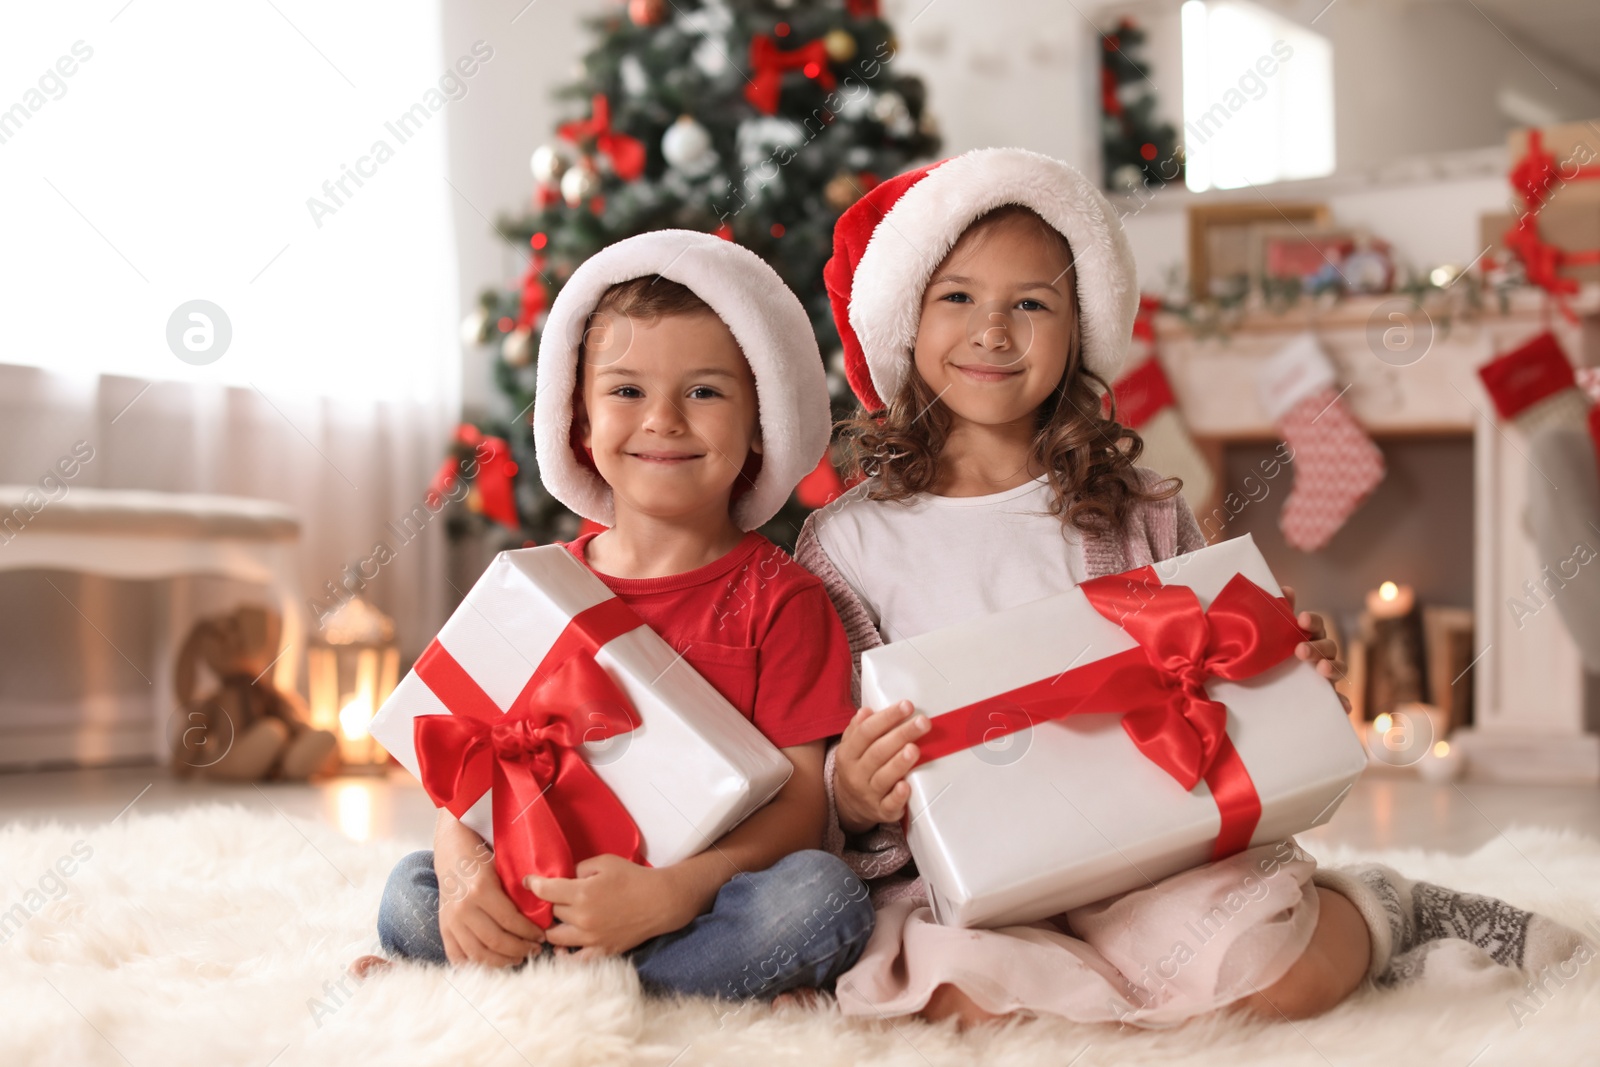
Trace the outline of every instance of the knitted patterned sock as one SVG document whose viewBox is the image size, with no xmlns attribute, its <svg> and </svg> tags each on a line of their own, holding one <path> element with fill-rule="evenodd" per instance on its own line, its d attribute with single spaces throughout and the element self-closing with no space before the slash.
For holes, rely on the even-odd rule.
<svg viewBox="0 0 1600 1067">
<path fill-rule="evenodd" d="M 1583 941 L 1578 932 L 1537 914 L 1524 911 L 1496 898 L 1461 892 L 1426 882 L 1413 882 L 1383 864 L 1364 864 L 1333 868 L 1318 868 L 1313 882 L 1347 896 L 1366 920 L 1372 937 L 1372 958 L 1367 976 L 1382 988 L 1406 984 L 1424 977 L 1460 981 L 1494 964 L 1535 974 L 1569 959 Z"/>
</svg>

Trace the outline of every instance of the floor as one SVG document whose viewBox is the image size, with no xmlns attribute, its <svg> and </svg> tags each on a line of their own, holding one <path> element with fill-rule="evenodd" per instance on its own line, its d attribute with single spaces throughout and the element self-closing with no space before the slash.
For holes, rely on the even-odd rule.
<svg viewBox="0 0 1600 1067">
<path fill-rule="evenodd" d="M 398 768 L 383 776 L 347 776 L 315 784 L 236 785 L 174 778 L 164 769 L 152 765 L 85 770 L 47 771 L 0 774 L 0 826 L 13 822 L 37 823 L 50 820 L 87 825 L 103 824 L 129 809 L 145 814 L 171 811 L 194 803 L 221 802 L 327 823 L 355 841 L 395 838 L 424 842 L 430 837 L 435 810 L 413 778 Z M 1314 853 L 1318 844 L 1376 850 L 1415 847 L 1460 854 L 1473 852 L 1510 825 L 1571 829 L 1600 840 L 1600 788 L 1577 786 L 1530 786 L 1465 782 L 1448 785 L 1429 785 L 1404 772 L 1375 768 L 1360 779 L 1329 823 L 1297 836 L 1301 844 Z"/>
</svg>

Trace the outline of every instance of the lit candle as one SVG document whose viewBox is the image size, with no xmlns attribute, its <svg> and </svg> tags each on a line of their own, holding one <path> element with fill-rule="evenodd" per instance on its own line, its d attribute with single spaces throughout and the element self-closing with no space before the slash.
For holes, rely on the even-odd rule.
<svg viewBox="0 0 1600 1067">
<path fill-rule="evenodd" d="M 1384 713 L 1377 716 L 1370 725 L 1367 741 L 1369 751 L 1375 760 L 1393 767 L 1406 767 L 1415 765 L 1427 758 L 1430 747 L 1442 736 L 1444 727 L 1443 713 L 1429 705 L 1408 703 L 1397 706 L 1392 714 Z"/>
<path fill-rule="evenodd" d="M 1387 619 L 1404 617 L 1412 611 L 1415 602 L 1414 593 L 1410 586 L 1385 580 L 1378 589 L 1370 592 L 1366 596 L 1367 611 L 1375 619 Z"/>
<path fill-rule="evenodd" d="M 1465 756 L 1458 746 L 1453 746 L 1447 741 L 1442 740 L 1435 743 L 1428 754 L 1418 765 L 1419 773 L 1424 780 L 1434 784 L 1443 784 L 1456 780 L 1465 769 Z"/>
</svg>

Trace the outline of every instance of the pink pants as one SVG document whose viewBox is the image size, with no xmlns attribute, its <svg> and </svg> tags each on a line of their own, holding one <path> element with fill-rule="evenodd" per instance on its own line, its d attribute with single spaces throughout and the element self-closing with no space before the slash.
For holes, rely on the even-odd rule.
<svg viewBox="0 0 1600 1067">
<path fill-rule="evenodd" d="M 896 1016 L 920 1011 L 940 984 L 954 984 L 987 1012 L 1050 1014 L 1081 1022 L 1123 1022 L 1148 1028 L 1164 1028 L 1221 1008 L 1279 980 L 1305 951 L 1318 918 L 1319 901 L 1313 881 L 1317 863 L 1291 839 L 1257 847 L 1036 924 L 971 931 L 938 925 L 922 898 L 903 899 L 878 911 L 876 928 L 860 961 L 837 982 L 838 1001 L 847 1015 Z"/>
</svg>

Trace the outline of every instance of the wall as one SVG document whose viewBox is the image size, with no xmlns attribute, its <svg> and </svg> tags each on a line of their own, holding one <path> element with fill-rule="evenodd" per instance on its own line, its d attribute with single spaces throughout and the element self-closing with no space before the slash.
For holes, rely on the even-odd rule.
<svg viewBox="0 0 1600 1067">
<path fill-rule="evenodd" d="M 1480 215 L 1505 210 L 1511 192 L 1504 175 L 1509 165 L 1503 149 L 1472 154 L 1469 172 L 1458 177 L 1373 179 L 1336 179 L 1279 183 L 1253 191 L 1210 192 L 1198 195 L 1170 187 L 1146 199 L 1118 198 L 1117 203 L 1138 264 L 1141 289 L 1151 292 L 1166 292 L 1171 272 L 1187 269 L 1187 209 L 1190 205 L 1225 202 L 1326 202 L 1335 224 L 1363 228 L 1391 243 L 1397 261 L 1423 271 L 1446 262 L 1466 266 L 1484 249 L 1478 240 Z"/>
<path fill-rule="evenodd" d="M 493 230 L 493 220 L 502 213 L 513 214 L 526 204 L 534 186 L 528 162 L 535 148 L 552 140 L 557 123 L 576 116 L 550 97 L 554 89 L 572 81 L 591 38 L 579 19 L 618 8 L 611 0 L 537 0 L 525 6 L 522 1 L 504 4 L 442 4 L 444 55 L 458 56 L 480 38 L 495 49 L 495 57 L 475 76 L 472 94 L 451 107 L 449 135 L 449 181 L 455 190 L 455 224 L 459 254 L 459 294 L 464 311 L 475 307 L 480 290 L 507 285 L 520 277 L 526 261 Z M 492 380 L 493 351 L 471 347 L 463 353 L 463 407 L 470 414 L 486 411 L 510 415 Z"/>
<path fill-rule="evenodd" d="M 1086 169 L 1098 167 L 1099 39 L 1080 13 L 1056 0 L 884 0 L 881 11 L 900 36 L 899 69 L 919 75 L 929 87 L 930 108 L 940 123 L 946 156 L 986 146 L 1018 146 L 1051 155 Z"/>
</svg>

